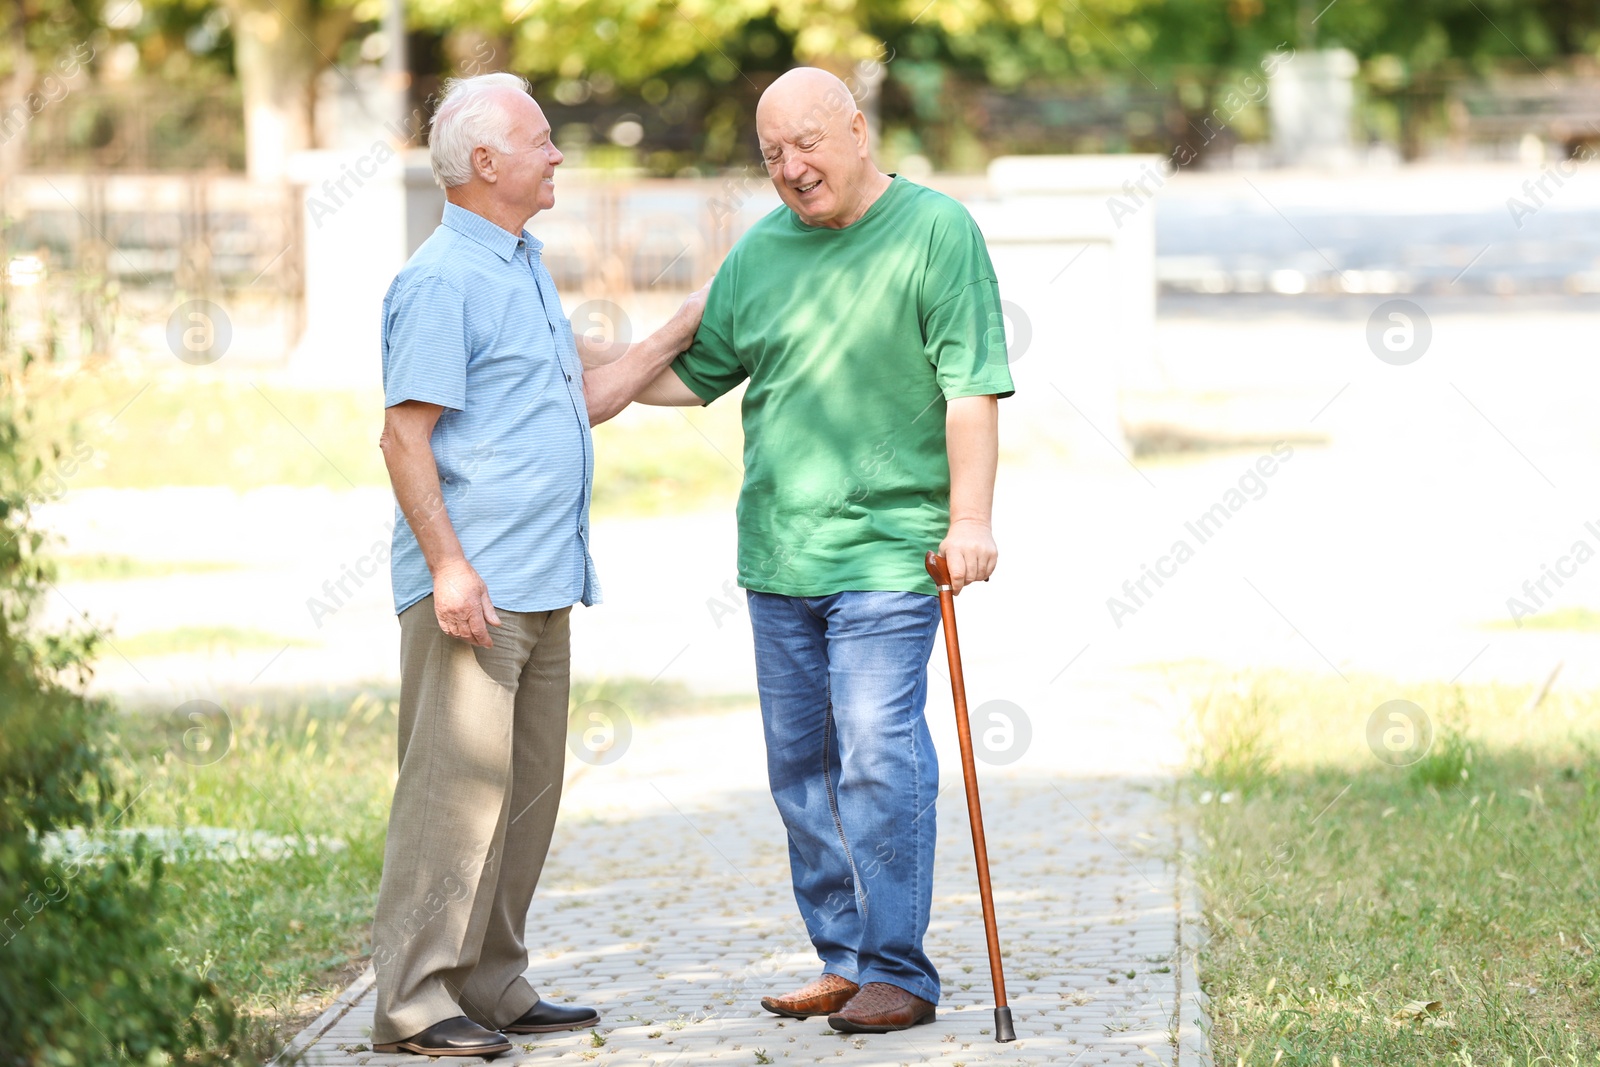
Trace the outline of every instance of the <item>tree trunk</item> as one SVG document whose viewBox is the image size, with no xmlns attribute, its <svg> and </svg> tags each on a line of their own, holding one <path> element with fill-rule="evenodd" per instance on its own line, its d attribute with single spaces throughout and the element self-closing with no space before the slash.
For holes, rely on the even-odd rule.
<svg viewBox="0 0 1600 1067">
<path fill-rule="evenodd" d="M 315 33 L 316 18 L 309 0 L 230 0 L 229 7 L 235 30 L 235 62 L 242 89 L 246 128 L 247 168 L 251 180 L 269 182 L 283 179 L 290 154 L 313 147 L 313 82 L 322 62 L 310 39 Z"/>
</svg>

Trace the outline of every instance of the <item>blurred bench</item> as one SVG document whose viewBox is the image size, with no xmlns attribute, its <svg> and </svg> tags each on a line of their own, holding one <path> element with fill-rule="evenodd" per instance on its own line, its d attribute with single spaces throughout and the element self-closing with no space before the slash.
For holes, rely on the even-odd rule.
<svg viewBox="0 0 1600 1067">
<path fill-rule="evenodd" d="M 1498 77 L 1486 83 L 1455 88 L 1449 102 L 1451 126 L 1457 136 L 1474 142 L 1503 143 L 1516 142 L 1531 134 L 1545 142 L 1563 145 L 1569 157 L 1583 147 L 1600 150 L 1600 77 L 1554 76 Z"/>
</svg>

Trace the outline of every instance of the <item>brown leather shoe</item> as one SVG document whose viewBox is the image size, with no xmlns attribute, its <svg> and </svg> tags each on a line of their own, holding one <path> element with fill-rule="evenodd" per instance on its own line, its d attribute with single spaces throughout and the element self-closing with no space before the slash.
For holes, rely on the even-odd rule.
<svg viewBox="0 0 1600 1067">
<path fill-rule="evenodd" d="M 780 996 L 763 998 L 760 1002 L 763 1008 L 778 1015 L 801 1019 L 817 1015 L 826 1015 L 841 1010 L 859 991 L 857 984 L 834 974 L 827 973 L 799 989 Z"/>
<path fill-rule="evenodd" d="M 891 984 L 870 981 L 841 1009 L 829 1015 L 828 1025 L 836 1031 L 851 1033 L 883 1033 L 907 1029 L 912 1026 L 933 1022 L 935 1018 L 935 1005 Z"/>
</svg>

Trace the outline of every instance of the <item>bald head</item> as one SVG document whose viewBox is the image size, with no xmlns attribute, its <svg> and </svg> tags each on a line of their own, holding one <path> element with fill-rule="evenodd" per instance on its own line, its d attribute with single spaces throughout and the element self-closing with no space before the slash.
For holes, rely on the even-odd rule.
<svg viewBox="0 0 1600 1067">
<path fill-rule="evenodd" d="M 859 111 L 853 96 L 843 81 L 835 75 L 821 68 L 801 67 L 786 72 L 773 82 L 762 95 L 758 103 L 756 117 L 758 133 L 764 124 L 788 125 L 797 122 L 812 121 L 821 124 L 848 126 L 850 121 Z"/>
<path fill-rule="evenodd" d="M 845 82 L 829 72 L 812 66 L 789 70 L 773 82 L 761 96 L 756 113 L 757 134 L 768 172 L 781 198 L 807 225 L 841 228 L 855 222 L 887 186 L 889 179 L 877 171 L 870 158 L 866 120 Z"/>
</svg>

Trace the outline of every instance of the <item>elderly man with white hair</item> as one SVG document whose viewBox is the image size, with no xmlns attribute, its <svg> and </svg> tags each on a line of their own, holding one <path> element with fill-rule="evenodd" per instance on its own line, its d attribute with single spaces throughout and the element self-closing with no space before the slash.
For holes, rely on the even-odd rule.
<svg viewBox="0 0 1600 1067">
<path fill-rule="evenodd" d="M 506 1034 L 544 1033 L 596 1025 L 597 1011 L 545 1002 L 526 978 L 525 920 L 555 825 L 566 751 L 571 605 L 598 603 L 599 589 L 588 546 L 593 456 L 589 427 L 611 417 L 692 342 L 704 297 L 698 292 L 658 331 L 638 344 L 599 346 L 574 336 L 527 220 L 555 205 L 555 170 L 562 160 L 545 117 L 521 77 L 499 72 L 447 83 L 429 134 L 433 170 L 448 199 L 441 224 L 394 279 L 383 304 L 382 363 L 386 411 L 381 446 L 398 505 L 391 566 L 401 657 L 399 764 L 373 932 L 377 993 L 372 1035 L 373 1050 L 439 1056 L 492 1056 L 511 1049 Z"/>
</svg>

